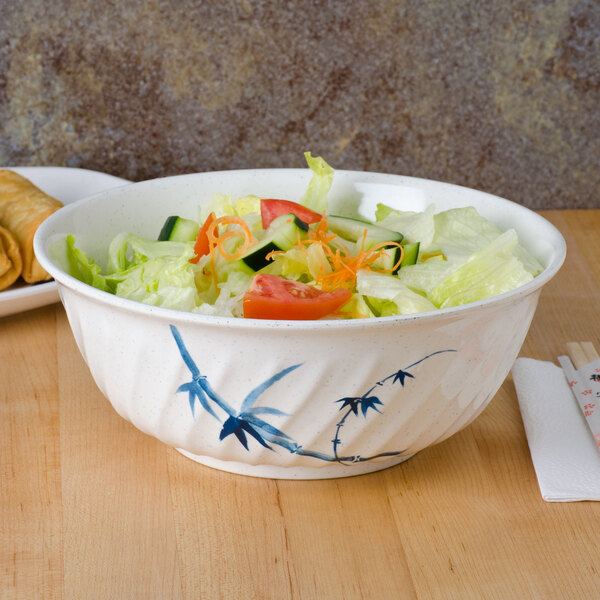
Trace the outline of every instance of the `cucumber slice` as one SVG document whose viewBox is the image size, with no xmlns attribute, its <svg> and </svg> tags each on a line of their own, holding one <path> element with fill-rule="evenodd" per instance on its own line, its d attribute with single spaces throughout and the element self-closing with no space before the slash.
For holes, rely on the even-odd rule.
<svg viewBox="0 0 600 600">
<path fill-rule="evenodd" d="M 158 241 L 175 241 L 182 242 L 195 241 L 199 230 L 199 225 L 197 222 L 177 216 L 168 216 L 158 236 Z"/>
<path fill-rule="evenodd" d="M 358 242 L 362 240 L 366 229 L 366 236 L 367 248 L 378 243 L 389 241 L 390 242 L 401 242 L 404 236 L 400 233 L 363 220 L 335 215 L 327 215 L 327 221 L 328 229 L 345 239 L 354 242 Z"/>
<path fill-rule="evenodd" d="M 404 255 L 400 266 L 408 266 L 416 264 L 418 256 L 420 246 L 420 242 L 415 242 L 413 243 L 408 243 L 403 246 L 404 251 Z"/>
<path fill-rule="evenodd" d="M 373 267 L 386 271 L 390 271 L 395 274 L 401 266 L 399 265 L 392 271 L 393 267 L 397 265 L 400 258 L 401 249 L 396 246 L 389 246 L 384 253 L 373 262 Z"/>
<path fill-rule="evenodd" d="M 395 274 L 398 272 L 401 267 L 403 267 L 416 264 L 420 245 L 419 242 L 402 244 L 403 254 L 400 264 L 391 272 Z M 400 248 L 391 245 L 387 252 L 375 261 L 374 265 L 384 270 L 392 270 L 400 258 Z"/>
<path fill-rule="evenodd" d="M 296 216 L 292 214 L 282 215 L 273 220 L 262 239 L 245 254 L 240 260 L 256 272 L 270 264 L 270 261 L 266 258 L 269 253 L 275 251 L 286 251 L 292 248 L 297 242 L 299 238 L 305 238 L 308 230 L 308 225 Z"/>
<path fill-rule="evenodd" d="M 401 243 L 404 236 L 400 233 L 367 221 L 335 215 L 327 215 L 328 228 L 347 240 L 360 243 L 364 236 L 366 249 L 380 243 L 387 242 Z M 397 246 L 391 245 L 388 251 L 377 260 L 373 265 L 385 270 L 392 270 L 400 258 L 400 250 Z M 416 260 L 419 243 L 415 244 L 405 244 L 404 249 L 404 256 L 401 263 L 393 272 L 397 272 L 401 265 L 412 264 L 409 260 Z"/>
</svg>

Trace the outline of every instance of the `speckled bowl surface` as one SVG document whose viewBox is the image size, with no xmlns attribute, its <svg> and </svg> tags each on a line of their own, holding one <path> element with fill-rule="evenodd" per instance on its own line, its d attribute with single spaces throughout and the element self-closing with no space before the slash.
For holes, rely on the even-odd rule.
<svg viewBox="0 0 600 600">
<path fill-rule="evenodd" d="M 75 339 L 97 385 L 123 418 L 198 462 L 231 472 L 264 477 L 311 479 L 356 475 L 389 467 L 454 434 L 478 416 L 500 387 L 520 350 L 535 310 L 541 289 L 556 273 L 565 258 L 565 242 L 557 229 L 539 215 L 519 205 L 485 193 L 443 183 L 385 174 L 337 171 L 329 199 L 331 212 L 372 217 L 378 201 L 407 210 L 422 210 L 432 202 L 438 211 L 459 206 L 473 206 L 502 229 L 515 228 L 521 241 L 546 267 L 532 282 L 506 294 L 472 304 L 414 315 L 361 320 L 281 321 L 246 320 L 192 314 L 135 303 L 95 289 L 69 276 L 49 258 L 48 249 L 57 236 L 74 233 L 78 246 L 101 263 L 111 238 L 124 230 L 154 238 L 167 215 L 197 218 L 199 204 L 218 193 L 299 199 L 311 178 L 308 170 L 272 169 L 201 173 L 147 181 L 103 192 L 65 207 L 44 222 L 35 237 L 35 251 L 41 263 L 56 280 Z"/>
</svg>

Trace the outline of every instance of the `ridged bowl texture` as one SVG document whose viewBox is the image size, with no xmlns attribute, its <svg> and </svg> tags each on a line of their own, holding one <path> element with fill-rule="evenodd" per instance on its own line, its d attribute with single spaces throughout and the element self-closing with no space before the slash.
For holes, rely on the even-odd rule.
<svg viewBox="0 0 600 600">
<path fill-rule="evenodd" d="M 305 170 L 275 169 L 203 173 L 172 177 L 124 186 L 75 202 L 46 220 L 36 234 L 35 249 L 41 263 L 56 280 L 76 342 L 99 388 L 120 415 L 142 431 L 175 448 L 200 463 L 231 472 L 262 477 L 312 479 L 356 475 L 392 466 L 462 430 L 482 412 L 504 381 L 524 341 L 542 288 L 560 268 L 565 256 L 565 241 L 547 220 L 518 204 L 481 192 L 447 184 L 392 175 L 337 170 L 330 196 L 332 211 L 371 217 L 378 201 L 406 210 L 422 210 L 432 202 L 438 211 L 457 206 L 473 206 L 502 229 L 513 227 L 526 247 L 542 262 L 546 269 L 531 282 L 511 292 L 477 303 L 415 315 L 356 320 L 286 321 L 247 320 L 200 315 L 149 306 L 103 293 L 67 275 L 47 252 L 57 238 L 72 232 L 80 248 L 94 257 L 104 256 L 110 240 L 123 230 L 153 237 L 168 214 L 197 218 L 199 204 L 218 193 L 299 199 L 311 175 Z"/>
</svg>

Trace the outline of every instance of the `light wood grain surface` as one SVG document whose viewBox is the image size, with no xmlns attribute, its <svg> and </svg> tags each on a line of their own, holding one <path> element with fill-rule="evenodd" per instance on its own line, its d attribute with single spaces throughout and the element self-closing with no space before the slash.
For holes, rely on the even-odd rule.
<svg viewBox="0 0 600 600">
<path fill-rule="evenodd" d="M 117 415 L 94 385 L 75 344 L 60 304 L 0 319 L 0 598 L 7 599 L 257 599 L 527 599 L 600 598 L 600 504 L 591 502 L 547 503 L 541 499 L 510 375 L 485 412 L 471 425 L 443 443 L 423 451 L 405 463 L 382 472 L 352 478 L 310 482 L 264 480 L 229 474 L 198 465 L 128 424 Z M 559 275 L 545 288 L 521 355 L 555 362 L 569 340 L 590 340 L 600 347 L 600 210 L 543 212 L 565 234 L 569 256 Z"/>
</svg>

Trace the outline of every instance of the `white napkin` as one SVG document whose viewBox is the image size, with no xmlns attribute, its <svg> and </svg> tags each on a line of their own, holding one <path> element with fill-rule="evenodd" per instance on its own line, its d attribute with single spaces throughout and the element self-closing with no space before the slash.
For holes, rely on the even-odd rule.
<svg viewBox="0 0 600 600">
<path fill-rule="evenodd" d="M 514 363 L 512 372 L 533 463 L 543 499 L 550 502 L 560 502 L 590 500 L 600 500 L 600 452 L 584 416 L 573 395 L 562 369 L 552 363 L 526 358 L 519 358 Z"/>
</svg>

